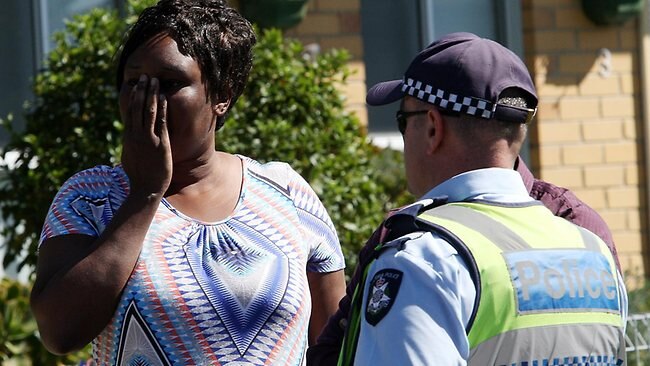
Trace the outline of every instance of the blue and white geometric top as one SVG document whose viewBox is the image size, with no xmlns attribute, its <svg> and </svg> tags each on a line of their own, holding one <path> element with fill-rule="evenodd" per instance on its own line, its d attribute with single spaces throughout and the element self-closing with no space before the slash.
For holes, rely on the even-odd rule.
<svg viewBox="0 0 650 366">
<path fill-rule="evenodd" d="M 93 359 L 101 365 L 301 365 L 306 351 L 311 302 L 306 272 L 332 272 L 344 268 L 344 260 L 335 229 L 327 212 L 309 184 L 287 164 L 274 162 L 265 165 L 240 155 L 244 168 L 244 177 L 240 199 L 231 216 L 219 222 L 204 223 L 185 216 L 163 199 L 147 232 L 142 250 L 113 317 L 93 343 Z M 78 173 L 68 180 L 59 191 L 48 213 L 40 241 L 63 234 L 82 234 L 97 236 L 102 232 L 129 192 L 128 178 L 121 167 L 98 166 Z"/>
</svg>

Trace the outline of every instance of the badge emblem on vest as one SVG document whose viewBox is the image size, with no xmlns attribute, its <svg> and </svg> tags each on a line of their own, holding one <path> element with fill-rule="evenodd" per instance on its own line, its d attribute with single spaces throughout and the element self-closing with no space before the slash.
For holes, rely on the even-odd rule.
<svg viewBox="0 0 650 366">
<path fill-rule="evenodd" d="M 403 272 L 393 269 L 385 269 L 376 273 L 372 279 L 370 286 L 366 307 L 365 316 L 367 322 L 374 326 L 389 312 L 396 298 L 402 281 Z"/>
</svg>

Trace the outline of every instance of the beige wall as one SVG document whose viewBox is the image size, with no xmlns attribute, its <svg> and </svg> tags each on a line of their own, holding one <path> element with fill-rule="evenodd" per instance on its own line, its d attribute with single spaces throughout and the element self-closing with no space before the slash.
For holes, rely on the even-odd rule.
<svg viewBox="0 0 650 366">
<path fill-rule="evenodd" d="M 639 275 L 643 270 L 642 249 L 647 241 L 644 156 L 641 108 L 638 23 L 634 20 L 618 26 L 597 27 L 585 17 L 579 0 L 523 0 L 524 44 L 527 64 L 533 75 L 540 99 L 538 116 L 531 135 L 531 149 L 534 169 L 543 179 L 571 189 L 582 199 L 598 211 L 608 224 L 613 234 L 623 269 Z M 600 52 L 604 47 L 610 52 L 611 58 L 606 57 Z"/>
<path fill-rule="evenodd" d="M 533 171 L 544 179 L 573 190 L 576 195 L 598 211 L 608 224 L 613 234 L 623 268 L 630 273 L 642 274 L 644 268 L 642 253 L 648 239 L 646 222 L 645 171 L 641 109 L 639 31 L 638 22 L 632 20 L 621 26 L 597 27 L 583 15 L 580 0 L 522 0 L 522 5 L 526 61 L 539 91 L 540 101 L 538 116 L 532 127 L 530 141 Z M 285 33 L 306 43 L 315 42 L 324 50 L 334 47 L 348 49 L 353 57 L 351 67 L 357 71 L 346 90 L 349 108 L 355 111 L 366 123 L 366 111 L 364 102 L 365 86 L 362 59 L 360 0 L 311 0 L 307 17 L 301 24 Z M 599 51 L 604 48 L 610 51 L 611 59 L 602 56 Z"/>
</svg>

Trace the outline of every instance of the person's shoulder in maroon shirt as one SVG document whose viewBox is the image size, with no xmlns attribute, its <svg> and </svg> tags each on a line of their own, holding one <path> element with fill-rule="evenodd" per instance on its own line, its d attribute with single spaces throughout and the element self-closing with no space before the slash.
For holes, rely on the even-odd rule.
<svg viewBox="0 0 650 366">
<path fill-rule="evenodd" d="M 620 265 L 616 248 L 613 241 L 612 235 L 607 225 L 600 215 L 593 209 L 578 198 L 570 190 L 536 178 L 532 174 L 521 158 L 516 163 L 515 169 L 519 172 L 531 197 L 540 201 L 557 216 L 563 218 L 596 234 L 605 242 L 612 253 L 612 254 L 620 271 Z"/>
<path fill-rule="evenodd" d="M 564 218 L 573 223 L 589 230 L 597 235 L 606 243 L 613 255 L 619 270 L 620 266 L 616 250 L 611 233 L 607 225 L 597 212 L 579 199 L 570 190 L 535 178 L 520 157 L 516 163 L 515 168 L 520 174 L 531 197 L 540 201 L 557 216 Z M 358 265 L 351 280 L 346 289 L 346 296 L 340 301 L 338 310 L 329 320 L 318 339 L 316 344 L 309 347 L 307 354 L 307 366 L 333 366 L 337 364 L 338 357 L 343 340 L 343 336 L 352 296 L 360 277 L 360 271 L 370 259 L 373 249 L 379 242 L 382 230 L 381 225 L 366 243 L 359 253 Z"/>
</svg>

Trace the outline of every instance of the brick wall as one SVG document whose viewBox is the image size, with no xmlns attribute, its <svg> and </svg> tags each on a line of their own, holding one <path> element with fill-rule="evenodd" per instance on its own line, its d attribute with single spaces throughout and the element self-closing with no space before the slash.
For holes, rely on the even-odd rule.
<svg viewBox="0 0 650 366">
<path fill-rule="evenodd" d="M 573 190 L 577 196 L 597 210 L 608 224 L 613 234 L 623 268 L 629 273 L 642 274 L 644 266 L 642 253 L 647 241 L 645 175 L 643 154 L 640 77 L 638 24 L 633 20 L 619 26 L 598 27 L 584 16 L 580 0 L 523 0 L 524 45 L 527 63 L 533 75 L 540 98 L 538 116 L 532 128 L 530 140 L 533 170 L 542 178 Z"/>
</svg>

